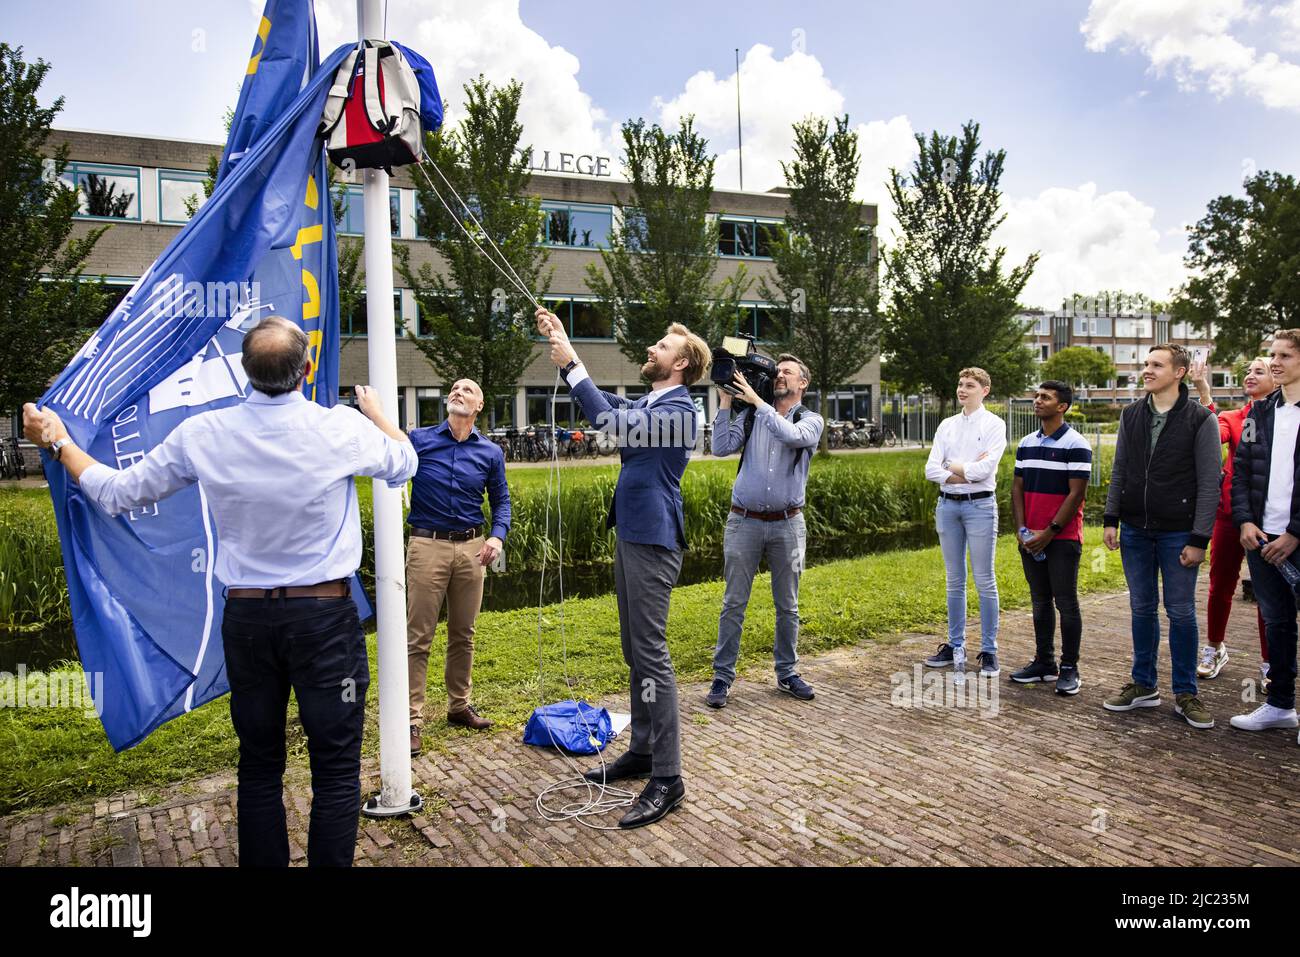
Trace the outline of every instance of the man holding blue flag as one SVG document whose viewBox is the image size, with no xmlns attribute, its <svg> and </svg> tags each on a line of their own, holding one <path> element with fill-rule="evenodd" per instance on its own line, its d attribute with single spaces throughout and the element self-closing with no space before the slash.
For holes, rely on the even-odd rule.
<svg viewBox="0 0 1300 957">
<path fill-rule="evenodd" d="M 215 557 L 217 578 L 227 586 L 222 635 L 231 693 L 231 718 L 240 741 L 238 808 L 240 863 L 253 866 L 288 866 L 289 848 L 282 793 L 287 700 L 292 686 L 308 741 L 313 797 L 308 846 L 309 866 L 349 866 L 353 860 L 360 800 L 360 753 L 369 668 L 364 639 L 348 583 L 361 561 L 362 542 L 354 475 L 372 476 L 401 487 L 414 475 L 420 462 L 408 437 L 386 419 L 373 389 L 357 386 L 359 413 L 343 405 L 327 409 L 306 399 L 301 389 L 312 370 L 308 337 L 295 323 L 270 316 L 245 335 L 241 362 L 252 391 L 245 402 L 187 418 L 147 454 L 123 470 L 99 463 L 75 443 L 56 412 L 24 406 L 24 429 L 30 441 L 50 450 L 87 499 L 113 517 L 153 504 L 195 483 L 204 491 L 221 546 Z"/>
</svg>

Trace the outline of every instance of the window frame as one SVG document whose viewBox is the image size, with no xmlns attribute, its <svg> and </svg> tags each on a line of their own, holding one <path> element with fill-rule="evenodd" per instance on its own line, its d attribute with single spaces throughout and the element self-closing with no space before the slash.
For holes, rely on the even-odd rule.
<svg viewBox="0 0 1300 957">
<path fill-rule="evenodd" d="M 79 210 L 73 214 L 75 219 L 113 223 L 118 222 L 143 222 L 142 195 L 141 183 L 142 175 L 142 168 L 138 166 L 107 164 L 69 160 L 60 177 L 60 181 L 71 174 L 73 189 L 79 192 L 80 186 L 76 176 L 78 172 L 85 171 L 90 175 L 96 174 L 126 177 L 134 177 L 136 185 L 134 196 L 136 209 L 135 217 L 128 216 L 119 217 L 82 214 Z"/>
<path fill-rule="evenodd" d="M 199 206 L 200 210 L 208 198 L 202 195 L 202 187 L 207 178 L 207 173 L 202 171 L 166 168 L 157 168 L 156 177 L 158 220 L 159 224 L 176 225 L 187 225 L 192 217 L 182 220 L 165 219 L 163 207 L 163 193 L 162 184 L 164 178 L 174 179 L 187 182 L 196 182 L 199 186 L 200 202 Z"/>
<path fill-rule="evenodd" d="M 390 238 L 395 239 L 401 238 L 401 209 L 400 190 L 395 187 L 389 187 L 390 224 L 394 227 L 390 234 Z M 349 231 L 346 227 L 351 217 L 351 201 L 345 209 L 343 220 L 338 226 L 336 231 L 338 235 L 358 237 L 364 237 L 364 208 L 361 213 L 362 218 L 361 231 L 355 232 Z M 344 194 L 350 195 L 354 194 L 364 202 L 364 194 L 363 187 L 358 184 L 345 184 Z M 392 221 L 393 200 L 397 202 L 396 215 L 396 223 Z"/>
<path fill-rule="evenodd" d="M 557 200 L 541 200 L 540 209 L 543 214 L 542 221 L 542 235 L 536 245 L 547 248 L 589 250 L 606 249 L 611 248 L 611 240 L 615 234 L 615 225 L 614 206 L 610 204 L 600 204 L 580 203 Z M 609 226 L 602 242 L 597 242 L 590 245 L 556 242 L 550 238 L 550 212 L 573 211 L 592 213 L 609 213 Z"/>
</svg>

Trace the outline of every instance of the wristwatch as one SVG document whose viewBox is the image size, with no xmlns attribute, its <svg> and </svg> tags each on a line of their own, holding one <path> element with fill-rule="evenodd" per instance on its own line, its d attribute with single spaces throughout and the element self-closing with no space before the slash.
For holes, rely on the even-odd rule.
<svg viewBox="0 0 1300 957">
<path fill-rule="evenodd" d="M 1063 526 L 1054 521 L 1049 524 L 1049 527 L 1054 534 L 1058 534 L 1063 530 Z"/>
<path fill-rule="evenodd" d="M 567 379 L 569 373 L 580 364 L 580 360 L 575 358 L 561 368 L 560 373 Z"/>
<path fill-rule="evenodd" d="M 62 448 L 71 443 L 70 437 L 65 437 L 56 441 L 49 447 L 53 457 L 57 462 L 60 458 Z"/>
</svg>

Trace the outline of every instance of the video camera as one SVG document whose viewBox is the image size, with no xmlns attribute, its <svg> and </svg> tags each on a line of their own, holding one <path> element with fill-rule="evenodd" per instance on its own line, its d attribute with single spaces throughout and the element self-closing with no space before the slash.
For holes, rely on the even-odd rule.
<svg viewBox="0 0 1300 957">
<path fill-rule="evenodd" d="M 772 359 L 757 353 L 752 335 L 724 336 L 722 346 L 712 350 L 712 363 L 711 380 L 718 387 L 734 396 L 739 395 L 733 381 L 735 372 L 739 370 L 750 386 L 764 401 L 770 404 L 774 402 L 774 386 L 777 373 L 777 364 Z M 739 406 L 747 405 L 741 400 Z"/>
</svg>

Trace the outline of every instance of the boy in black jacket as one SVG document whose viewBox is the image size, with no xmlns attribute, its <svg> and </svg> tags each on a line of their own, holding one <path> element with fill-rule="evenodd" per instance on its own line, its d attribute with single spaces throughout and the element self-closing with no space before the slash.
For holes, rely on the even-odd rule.
<svg viewBox="0 0 1300 957">
<path fill-rule="evenodd" d="M 1120 549 L 1130 597 L 1133 649 L 1132 681 L 1103 704 L 1111 712 L 1159 706 L 1157 662 L 1160 633 L 1157 584 L 1160 578 L 1169 622 L 1169 642 L 1175 709 L 1194 728 L 1209 729 L 1215 721 L 1197 697 L 1196 668 L 1199 639 L 1195 603 L 1196 578 L 1211 536 L 1218 499 L 1221 462 L 1219 426 L 1215 415 L 1190 399 L 1183 381 L 1191 362 L 1186 348 L 1166 342 L 1152 347 L 1143 365 L 1147 399 L 1130 404 L 1122 413 L 1104 518 L 1104 541 L 1110 550 Z"/>
<path fill-rule="evenodd" d="M 1233 716 L 1231 726 L 1245 730 L 1298 727 L 1294 698 L 1297 644 L 1297 601 L 1295 591 L 1282 572 L 1284 568 L 1295 569 L 1291 560 L 1300 540 L 1300 460 L 1297 456 L 1297 435 L 1300 431 L 1300 329 L 1276 331 L 1270 353 L 1270 370 L 1280 388 L 1251 407 L 1236 454 L 1231 495 L 1233 520 L 1238 526 L 1263 620 L 1269 653 L 1269 690 L 1266 703 L 1247 715 Z"/>
</svg>

